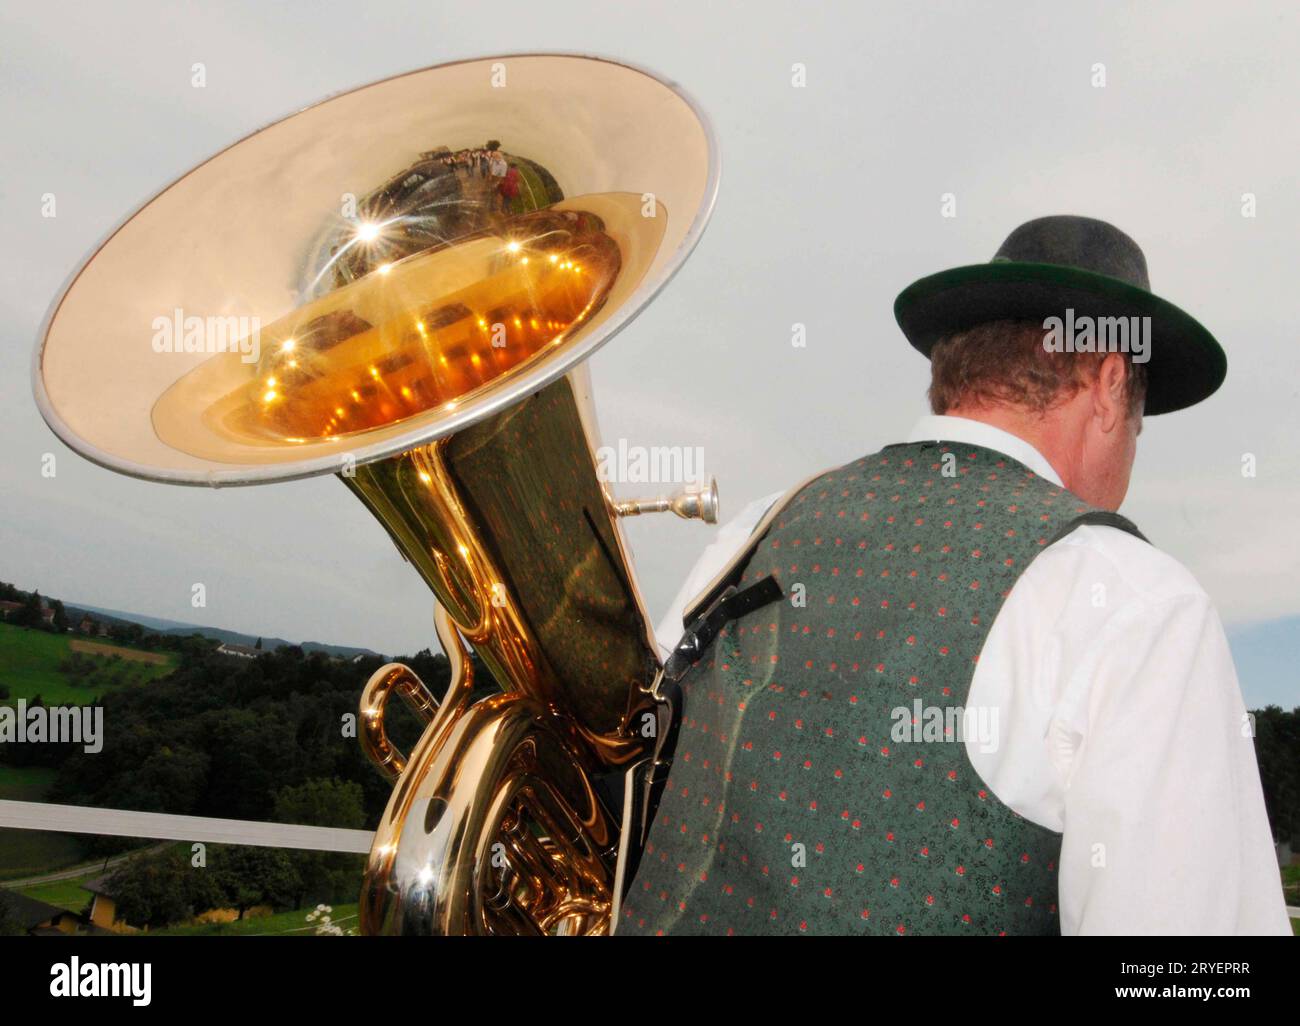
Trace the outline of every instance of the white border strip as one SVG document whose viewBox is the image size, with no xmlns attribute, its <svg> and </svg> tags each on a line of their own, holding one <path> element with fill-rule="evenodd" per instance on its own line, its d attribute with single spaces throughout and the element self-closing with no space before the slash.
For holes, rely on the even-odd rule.
<svg viewBox="0 0 1300 1026">
<path fill-rule="evenodd" d="M 333 852 L 369 853 L 374 836 L 370 831 L 201 817 L 4 800 L 0 800 L 0 827 L 86 834 L 197 842 L 232 844 Z"/>
</svg>

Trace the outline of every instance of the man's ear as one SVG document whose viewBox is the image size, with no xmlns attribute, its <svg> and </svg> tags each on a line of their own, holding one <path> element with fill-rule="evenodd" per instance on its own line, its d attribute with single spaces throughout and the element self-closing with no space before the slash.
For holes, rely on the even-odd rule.
<svg viewBox="0 0 1300 1026">
<path fill-rule="evenodd" d="M 1127 405 L 1127 376 L 1129 369 L 1123 356 L 1117 353 L 1109 353 L 1103 358 L 1096 378 L 1093 383 L 1094 412 L 1101 420 L 1101 428 L 1108 433 L 1124 421 Z"/>
</svg>

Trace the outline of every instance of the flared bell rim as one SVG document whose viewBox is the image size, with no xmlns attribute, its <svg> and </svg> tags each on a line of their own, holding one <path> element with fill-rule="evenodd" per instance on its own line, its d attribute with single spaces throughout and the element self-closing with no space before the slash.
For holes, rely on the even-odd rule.
<svg viewBox="0 0 1300 1026">
<path fill-rule="evenodd" d="M 190 470 L 149 465 L 111 453 L 81 436 L 59 413 L 45 386 L 42 360 L 51 329 L 62 306 L 92 262 L 127 225 L 163 195 L 197 171 L 264 132 L 302 114 L 362 90 L 435 70 L 466 64 L 522 58 L 568 58 L 600 62 L 642 74 L 673 93 L 686 104 L 701 130 L 707 154 L 703 191 L 686 232 L 656 274 L 642 283 L 596 330 L 555 356 L 512 376 L 507 387 L 429 425 L 414 417 L 408 429 L 378 440 L 349 445 L 348 452 L 357 466 L 373 462 L 449 436 L 510 406 L 577 367 L 629 324 L 672 280 L 700 242 L 716 203 L 721 168 L 717 137 L 710 118 L 698 101 L 681 84 L 637 62 L 584 51 L 545 50 L 468 56 L 413 69 L 341 89 L 272 120 L 234 140 L 149 194 L 95 243 L 65 279 L 40 321 L 30 369 L 34 401 L 45 423 L 64 444 L 90 462 L 117 473 L 151 482 L 202 487 L 230 487 L 293 481 L 339 472 L 339 460 L 336 452 L 294 461 L 221 469 Z"/>
</svg>

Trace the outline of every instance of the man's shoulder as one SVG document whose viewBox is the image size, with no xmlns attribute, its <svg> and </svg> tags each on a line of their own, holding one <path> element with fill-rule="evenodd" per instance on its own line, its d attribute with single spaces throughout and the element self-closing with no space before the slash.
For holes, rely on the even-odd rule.
<svg viewBox="0 0 1300 1026">
<path fill-rule="evenodd" d="M 1173 556 L 1139 537 L 1117 527 L 1090 524 L 1079 527 L 1046 549 L 1030 567 L 1039 575 L 1090 578 L 1094 584 L 1117 585 L 1135 599 L 1148 603 L 1154 603 L 1184 599 L 1209 602 L 1208 594 L 1191 572 Z"/>
</svg>

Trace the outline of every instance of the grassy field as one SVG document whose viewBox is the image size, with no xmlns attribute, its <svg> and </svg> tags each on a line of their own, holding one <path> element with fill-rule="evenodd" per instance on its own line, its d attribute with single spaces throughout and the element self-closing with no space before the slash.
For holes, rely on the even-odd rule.
<svg viewBox="0 0 1300 1026">
<path fill-rule="evenodd" d="M 46 705 L 76 705 L 94 702 L 107 691 L 147 683 L 171 672 L 178 660 L 175 654 L 119 646 L 66 633 L 58 634 L 0 623 L 0 682 L 10 693 L 0 704 L 14 705 L 19 699 L 30 700 L 39 694 Z M 84 861 L 84 843 L 75 835 L 0 828 L 0 879 L 14 879 L 56 871 Z M 54 779 L 54 769 L 0 767 L 0 800 L 43 801 Z"/>
<path fill-rule="evenodd" d="M 0 879 L 15 879 L 51 872 L 76 864 L 85 857 L 81 841 L 76 835 L 26 830 L 0 828 Z M 41 768 L 17 768 L 0 765 L 0 799 L 23 801 L 39 801 L 44 798 L 55 776 L 56 770 Z"/>
<path fill-rule="evenodd" d="M 234 922 L 180 926 L 159 930 L 149 931 L 149 936 L 243 936 L 266 935 L 315 936 L 316 924 L 305 921 L 310 909 L 301 909 L 258 918 L 253 918 Z M 331 919 L 344 930 L 357 929 L 358 904 L 332 905 Z"/>
<path fill-rule="evenodd" d="M 235 922 L 180 925 L 160 930 L 148 931 L 149 935 L 176 936 L 244 936 L 265 935 L 314 936 L 318 923 L 307 923 L 306 917 L 312 909 L 304 908 Z M 79 914 L 86 911 L 92 896 L 81 884 L 104 875 L 103 862 L 96 862 L 76 878 L 17 888 L 18 893 Z M 11 836 L 21 841 L 22 837 L 70 840 L 66 835 L 0 830 L 0 868 L 8 857 Z M 357 903 L 333 905 L 332 920 L 344 930 L 357 928 Z M 17 789 L 17 780 L 23 775 L 34 771 L 20 771 L 0 766 L 0 797 L 14 797 L 5 788 Z M 21 872 L 0 870 L 0 879 L 30 876 L 59 870 L 60 865 L 41 865 L 34 868 L 26 867 Z M 62 853 L 62 866 L 74 866 L 84 861 L 84 854 L 77 849 Z M 35 783 L 29 779 L 23 782 L 29 790 Z"/>
<path fill-rule="evenodd" d="M 127 661 L 135 661 L 158 665 L 166 665 L 170 662 L 168 655 L 163 653 L 131 648 L 109 643 L 72 638 L 69 642 L 69 648 L 74 652 L 103 656 L 116 656 Z"/>
<path fill-rule="evenodd" d="M 19 893 L 31 898 L 77 913 L 85 911 L 91 900 L 91 894 L 80 885 L 83 880 L 93 879 L 101 871 L 97 870 L 78 880 L 62 881 L 18 889 Z"/>
<path fill-rule="evenodd" d="M 92 702 L 105 692 L 114 688 L 149 682 L 170 673 L 178 659 L 173 653 L 135 649 L 82 638 L 69 634 L 57 634 L 0 623 L 0 681 L 10 692 L 9 705 L 19 699 L 30 699 L 39 694 L 46 704 L 72 705 Z"/>
</svg>

